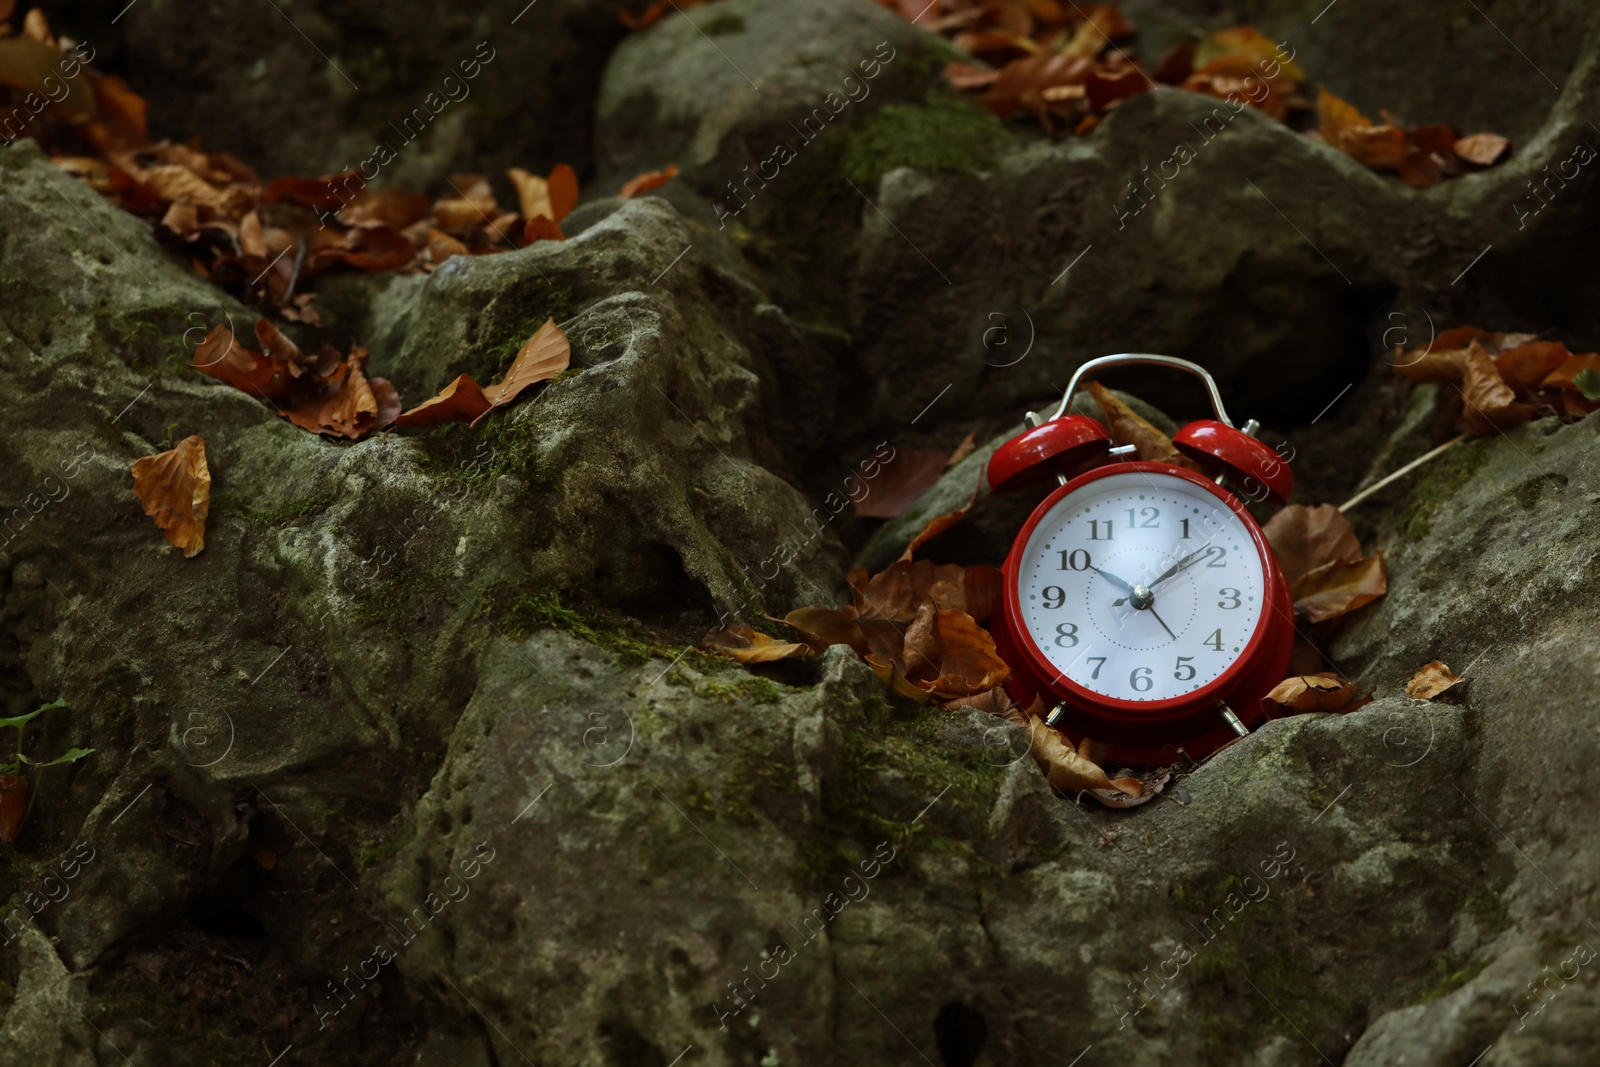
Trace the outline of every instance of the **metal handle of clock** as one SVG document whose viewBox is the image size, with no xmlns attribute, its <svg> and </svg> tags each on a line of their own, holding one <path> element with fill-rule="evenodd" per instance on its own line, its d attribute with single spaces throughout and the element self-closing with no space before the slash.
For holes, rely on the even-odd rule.
<svg viewBox="0 0 1600 1067">
<path fill-rule="evenodd" d="M 1217 420 L 1229 428 L 1234 425 L 1226 413 L 1216 382 L 1204 368 L 1190 361 L 1165 355 L 1141 353 L 1122 353 L 1099 357 L 1085 363 L 1078 368 L 1070 380 L 1062 400 L 1050 419 L 1059 418 L 1066 413 L 1081 381 L 1089 372 L 1113 365 L 1153 365 L 1169 367 L 1184 371 L 1202 380 L 1206 387 Z"/>
</svg>

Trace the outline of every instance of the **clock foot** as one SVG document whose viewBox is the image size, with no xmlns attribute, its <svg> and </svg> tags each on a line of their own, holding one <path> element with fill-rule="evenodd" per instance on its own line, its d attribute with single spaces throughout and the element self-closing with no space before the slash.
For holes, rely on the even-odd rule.
<svg viewBox="0 0 1600 1067">
<path fill-rule="evenodd" d="M 1221 716 L 1230 728 L 1240 737 L 1249 736 L 1250 730 L 1227 705 L 1221 705 Z"/>
</svg>

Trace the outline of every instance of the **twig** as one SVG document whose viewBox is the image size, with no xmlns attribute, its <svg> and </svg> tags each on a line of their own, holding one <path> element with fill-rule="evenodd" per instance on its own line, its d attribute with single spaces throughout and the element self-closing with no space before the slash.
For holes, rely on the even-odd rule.
<svg viewBox="0 0 1600 1067">
<path fill-rule="evenodd" d="M 1461 434 L 1428 452 L 1364 489 L 1338 507 L 1341 512 L 1346 512 L 1372 495 L 1458 444 L 1467 439 L 1467 434 Z"/>
</svg>

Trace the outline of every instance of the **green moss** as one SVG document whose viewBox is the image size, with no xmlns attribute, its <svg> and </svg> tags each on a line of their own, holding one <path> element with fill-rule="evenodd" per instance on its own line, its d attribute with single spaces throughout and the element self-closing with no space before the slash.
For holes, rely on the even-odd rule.
<svg viewBox="0 0 1600 1067">
<path fill-rule="evenodd" d="M 573 293 L 570 287 L 560 282 L 547 281 L 540 286 L 535 300 L 519 312 L 514 311 L 511 326 L 493 329 L 495 339 L 484 344 L 479 357 L 469 369 L 484 384 L 501 378 L 524 343 L 549 320 L 561 322 L 571 318 L 575 310 Z"/>
<path fill-rule="evenodd" d="M 715 800 L 706 784 L 696 776 L 692 776 L 684 792 L 684 806 L 690 811 L 707 818 L 714 818 L 718 812 Z"/>
<path fill-rule="evenodd" d="M 1473 962 L 1462 966 L 1452 953 L 1444 952 L 1435 960 L 1432 981 L 1423 991 L 1421 999 L 1424 1003 L 1449 994 L 1465 985 L 1477 976 L 1486 967 L 1486 961 Z"/>
<path fill-rule="evenodd" d="M 1428 465 L 1408 495 L 1404 506 L 1393 523 L 1405 541 L 1416 541 L 1425 538 L 1431 528 L 1432 517 L 1438 507 L 1453 496 L 1489 459 L 1489 448 L 1482 442 L 1465 442 L 1446 452 Z"/>
<path fill-rule="evenodd" d="M 714 669 L 724 669 L 729 663 L 725 659 L 692 647 L 670 646 L 641 639 L 620 626 L 589 619 L 563 603 L 559 594 L 552 590 L 518 594 L 505 610 L 504 621 L 511 632 L 521 635 L 540 629 L 552 628 L 564 630 L 574 636 L 615 653 L 623 663 L 640 664 L 656 657 L 682 662 L 689 661 Z M 744 690 L 747 695 L 753 692 L 766 693 L 758 684 Z M 486 613 L 495 610 L 492 596 L 485 609 Z M 764 679 L 748 679 L 752 683 L 761 683 Z"/>
<path fill-rule="evenodd" d="M 746 30 L 746 24 L 742 17 L 735 14 L 719 14 L 698 26 L 702 33 L 710 37 L 714 37 L 741 33 Z"/>
<path fill-rule="evenodd" d="M 358 867 L 364 870 L 386 860 L 394 855 L 415 837 L 416 829 L 414 823 L 407 823 L 396 833 L 386 836 L 375 836 L 362 841 L 358 850 Z"/>
<path fill-rule="evenodd" d="M 874 184 L 885 172 L 903 166 L 928 171 L 976 172 L 988 165 L 1013 138 L 1001 121 L 988 111 L 967 100 L 942 92 L 930 92 L 923 107 L 888 103 L 871 114 L 860 128 L 849 133 L 842 164 L 845 176 L 859 185 Z"/>
<path fill-rule="evenodd" d="M 1490 936 L 1506 928 L 1510 923 L 1509 908 L 1502 894 L 1497 890 L 1484 886 L 1479 886 L 1470 892 L 1464 902 L 1464 907 L 1475 919 L 1483 935 Z"/>
<path fill-rule="evenodd" d="M 238 515 L 257 525 L 273 527 L 293 524 L 313 514 L 326 510 L 334 502 L 332 497 L 304 498 L 289 500 L 271 507 L 258 508 L 250 497 L 237 493 L 221 493 L 212 497 L 212 511 Z"/>
<path fill-rule="evenodd" d="M 981 840 L 981 828 L 1004 776 L 1004 768 L 987 764 L 982 750 L 951 748 L 938 735 L 951 713 L 923 706 L 909 717 L 887 722 L 839 723 L 844 739 L 842 765 L 822 789 L 820 825 L 796 849 L 796 876 L 816 886 L 835 883 L 852 869 L 863 852 L 869 852 L 880 840 L 903 843 L 915 835 L 919 848 L 955 856 L 975 870 L 997 877 L 1005 874 L 974 851 L 967 840 Z M 938 817 L 900 822 L 882 815 L 885 779 L 907 779 L 911 792 L 939 805 Z M 936 825 L 960 826 L 959 836 L 940 834 Z"/>
<path fill-rule="evenodd" d="M 705 678 L 693 679 L 674 670 L 672 682 L 686 685 L 698 696 L 708 699 L 715 699 L 731 705 L 754 704 L 775 704 L 781 699 L 783 690 L 779 685 L 766 678 L 742 673 L 726 678 Z"/>
</svg>

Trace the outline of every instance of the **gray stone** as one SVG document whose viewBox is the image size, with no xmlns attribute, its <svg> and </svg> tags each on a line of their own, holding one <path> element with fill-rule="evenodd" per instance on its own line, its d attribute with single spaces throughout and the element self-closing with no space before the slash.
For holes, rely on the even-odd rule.
<svg viewBox="0 0 1600 1067">
<path fill-rule="evenodd" d="M 184 142 L 199 133 L 209 150 L 232 152 L 270 177 L 329 173 L 375 160 L 365 173 L 382 172 L 383 182 L 430 189 L 451 173 L 469 170 L 497 173 L 512 165 L 543 171 L 560 161 L 588 170 L 593 95 L 605 57 L 626 32 L 609 0 L 548 0 L 491 11 L 446 3 L 407 6 L 402 13 L 376 0 L 318 0 L 252 5 L 143 0 L 127 11 L 69 0 L 50 9 L 54 29 L 88 43 L 149 100 L 151 134 Z M 387 141 L 395 157 L 391 164 L 373 156 L 378 143 Z"/>
</svg>

